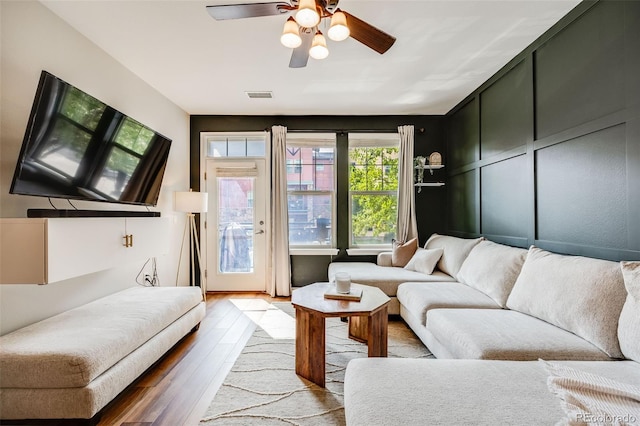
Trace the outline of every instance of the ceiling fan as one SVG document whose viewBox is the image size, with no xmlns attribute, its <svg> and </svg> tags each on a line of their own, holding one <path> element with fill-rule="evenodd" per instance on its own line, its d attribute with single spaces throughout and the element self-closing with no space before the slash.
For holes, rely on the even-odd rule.
<svg viewBox="0 0 640 426">
<path fill-rule="evenodd" d="M 319 59 L 325 58 L 328 54 L 325 37 L 319 29 L 320 22 L 327 17 L 331 19 L 330 29 L 326 32 L 332 40 L 339 41 L 351 37 L 377 52 L 383 54 L 394 44 L 396 38 L 360 19 L 336 7 L 339 0 L 290 0 L 290 3 L 281 1 L 258 3 L 236 4 L 227 4 L 207 6 L 208 13 L 216 20 L 226 20 L 289 14 L 293 13 L 286 22 L 281 39 L 282 44 L 293 49 L 289 65 L 290 69 L 306 67 L 309 56 Z"/>
</svg>

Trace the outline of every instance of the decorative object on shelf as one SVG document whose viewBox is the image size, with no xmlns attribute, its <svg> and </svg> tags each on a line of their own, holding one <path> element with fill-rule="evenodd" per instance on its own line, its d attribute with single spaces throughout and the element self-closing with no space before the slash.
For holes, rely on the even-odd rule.
<svg viewBox="0 0 640 426">
<path fill-rule="evenodd" d="M 416 174 L 415 183 L 422 183 L 423 181 L 424 171 L 426 163 L 426 158 L 423 156 L 418 156 L 414 158 L 414 166 L 416 170 Z M 420 192 L 421 188 L 419 186 L 418 188 L 418 192 Z"/>
<path fill-rule="evenodd" d="M 197 256 L 198 266 L 200 270 L 201 280 L 204 276 L 202 266 L 198 237 L 196 232 L 195 213 L 206 213 L 208 210 L 208 193 L 198 192 L 193 192 L 191 189 L 187 192 L 175 192 L 175 211 L 182 212 L 186 212 L 188 217 L 184 229 L 181 246 L 177 271 L 176 284 L 179 276 L 185 237 L 188 229 L 189 233 L 190 249 L 191 274 L 191 285 L 195 287 L 195 256 Z M 203 296 L 206 301 L 206 293 L 205 286 L 201 284 Z"/>
<path fill-rule="evenodd" d="M 441 154 L 437 152 L 433 152 L 429 157 L 429 165 L 433 166 L 437 166 L 442 165 L 442 159 Z"/>
</svg>

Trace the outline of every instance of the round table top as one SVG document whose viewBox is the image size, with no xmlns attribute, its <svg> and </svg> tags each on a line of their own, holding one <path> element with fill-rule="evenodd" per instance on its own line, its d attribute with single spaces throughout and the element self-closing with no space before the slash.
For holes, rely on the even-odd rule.
<svg viewBox="0 0 640 426">
<path fill-rule="evenodd" d="M 362 289 L 363 293 L 360 301 L 346 300 L 326 299 L 324 295 L 326 291 L 334 286 L 332 283 L 316 283 L 295 289 L 292 294 L 291 301 L 294 306 L 308 309 L 319 312 L 326 316 L 344 316 L 370 313 L 380 308 L 389 303 L 390 299 L 383 291 L 376 287 L 352 283 L 352 288 Z"/>
</svg>

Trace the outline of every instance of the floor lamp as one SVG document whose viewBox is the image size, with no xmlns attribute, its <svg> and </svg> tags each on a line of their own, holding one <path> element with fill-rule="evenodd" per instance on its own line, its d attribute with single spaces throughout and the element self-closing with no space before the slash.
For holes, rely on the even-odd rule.
<svg viewBox="0 0 640 426">
<path fill-rule="evenodd" d="M 201 258 L 198 236 L 196 230 L 195 217 L 195 213 L 206 213 L 208 210 L 208 193 L 200 192 L 194 192 L 190 190 L 187 192 L 175 192 L 175 211 L 188 213 L 182 238 L 177 274 L 176 284 L 179 278 L 180 266 L 182 262 L 182 256 L 186 234 L 189 232 L 191 273 L 191 285 L 195 287 L 195 267 L 196 255 L 200 274 L 203 297 L 206 301 L 206 291 L 205 287 L 202 283 L 204 277 Z"/>
</svg>

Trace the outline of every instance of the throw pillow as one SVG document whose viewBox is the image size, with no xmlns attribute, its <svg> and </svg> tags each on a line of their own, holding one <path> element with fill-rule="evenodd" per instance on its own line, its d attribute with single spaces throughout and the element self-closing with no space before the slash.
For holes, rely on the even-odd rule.
<svg viewBox="0 0 640 426">
<path fill-rule="evenodd" d="M 468 254 L 480 241 L 484 240 L 484 238 L 468 239 L 442 235 L 437 234 L 433 234 L 429 239 L 425 245 L 425 249 L 443 248 L 443 254 L 438 262 L 437 267 L 443 272 L 455 278 Z"/>
<path fill-rule="evenodd" d="M 490 297 L 504 308 L 510 293 L 517 279 L 527 255 L 527 250 L 499 244 L 486 240 L 481 242 L 472 249 L 457 275 L 458 281 L 482 292 Z"/>
<path fill-rule="evenodd" d="M 418 247 L 418 242 L 417 238 L 414 238 L 404 243 L 395 241 L 393 243 L 392 262 L 392 266 L 403 267 L 407 264 L 414 254 Z"/>
<path fill-rule="evenodd" d="M 559 255 L 531 246 L 519 276 L 507 301 L 507 308 L 533 316 L 577 335 L 591 343 L 613 358 L 622 358 L 617 333 L 618 321 L 626 296 L 620 265 L 616 262 L 578 256 Z"/>
<path fill-rule="evenodd" d="M 629 359 L 640 362 L 640 262 L 621 262 L 621 267 L 627 292 L 626 300 L 619 318 L 618 329 L 618 337 L 622 353 Z"/>
<path fill-rule="evenodd" d="M 436 249 L 428 249 L 418 248 L 411 259 L 405 267 L 405 269 L 423 273 L 429 275 L 431 275 L 443 253 L 443 249 L 440 248 Z"/>
</svg>

